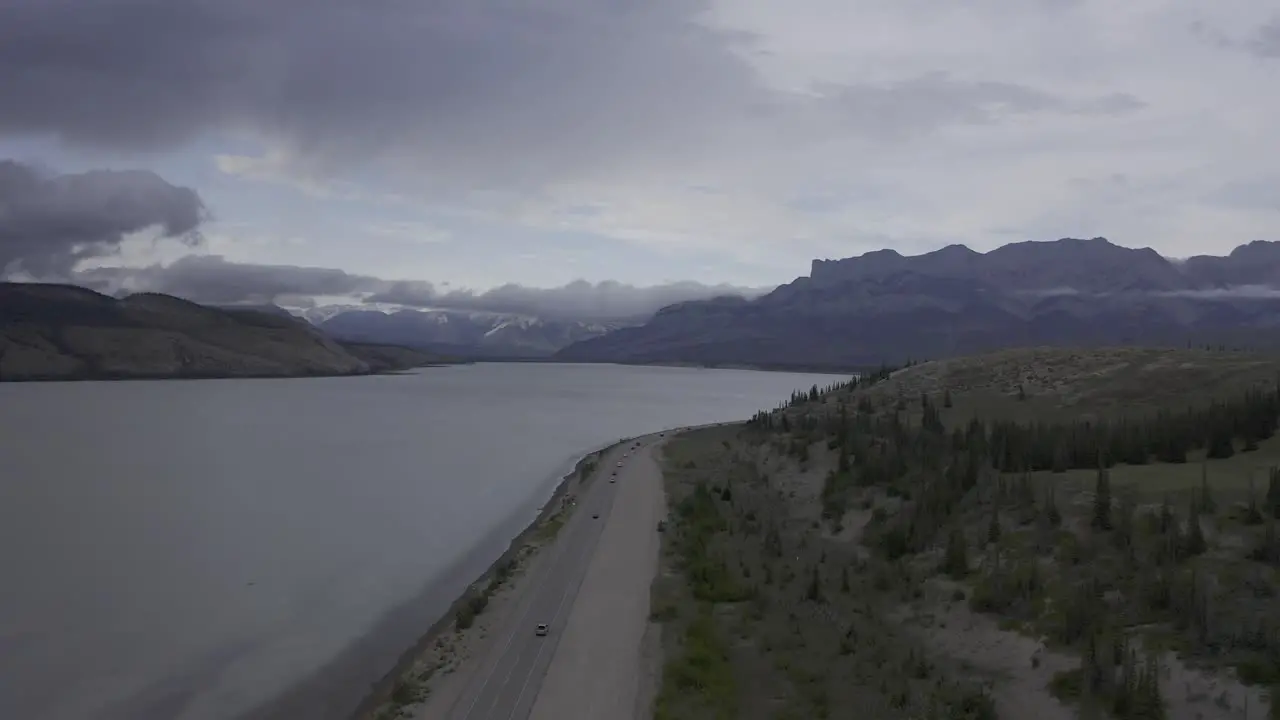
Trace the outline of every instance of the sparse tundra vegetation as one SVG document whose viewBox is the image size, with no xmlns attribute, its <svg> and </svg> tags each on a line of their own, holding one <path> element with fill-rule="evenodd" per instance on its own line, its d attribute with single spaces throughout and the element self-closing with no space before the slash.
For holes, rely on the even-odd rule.
<svg viewBox="0 0 1280 720">
<path fill-rule="evenodd" d="M 652 620 L 662 624 L 665 664 L 654 712 L 657 720 L 876 718 L 1039 718 L 1183 719 L 1280 717 L 1280 611 L 1280 386 L 1280 357 L 1222 350 L 1105 349 L 1093 350 L 1032 349 L 889 368 L 826 389 L 814 388 L 744 424 L 685 433 L 667 443 L 664 472 L 670 515 L 663 541 L 663 570 L 652 588 Z"/>
</svg>

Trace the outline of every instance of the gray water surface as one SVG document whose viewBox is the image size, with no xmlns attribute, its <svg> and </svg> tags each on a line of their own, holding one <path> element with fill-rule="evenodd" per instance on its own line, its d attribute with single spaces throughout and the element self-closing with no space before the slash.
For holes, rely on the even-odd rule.
<svg viewBox="0 0 1280 720">
<path fill-rule="evenodd" d="M 255 708 L 268 715 L 342 717 L 523 526 L 578 456 L 621 438 L 669 427 L 741 419 L 784 400 L 794 390 L 839 379 L 828 376 L 699 369 L 543 364 L 486 364 L 428 369 L 405 375 L 326 379 L 0 384 L 0 717 L 32 719 L 228 719 Z"/>
</svg>

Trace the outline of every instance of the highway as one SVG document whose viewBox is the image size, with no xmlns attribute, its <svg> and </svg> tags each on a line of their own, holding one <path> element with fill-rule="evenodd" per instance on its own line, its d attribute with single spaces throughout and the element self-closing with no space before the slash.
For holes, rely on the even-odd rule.
<svg viewBox="0 0 1280 720">
<path fill-rule="evenodd" d="M 529 717 L 562 636 L 565 625 L 596 551 L 619 489 L 634 475 L 650 476 L 651 472 L 632 472 L 639 451 L 647 454 L 648 447 L 660 439 L 657 433 L 634 440 L 606 454 L 596 475 L 577 499 L 578 504 L 550 547 L 543 551 L 549 553 L 548 560 L 537 567 L 537 574 L 514 608 L 507 626 L 501 629 L 490 650 L 447 713 L 448 720 L 525 720 Z M 535 627 L 540 623 L 549 624 L 547 636 L 535 636 Z M 609 483 L 610 472 L 619 475 L 616 483 Z M 632 445 L 638 441 L 642 444 L 638 452 Z"/>
</svg>

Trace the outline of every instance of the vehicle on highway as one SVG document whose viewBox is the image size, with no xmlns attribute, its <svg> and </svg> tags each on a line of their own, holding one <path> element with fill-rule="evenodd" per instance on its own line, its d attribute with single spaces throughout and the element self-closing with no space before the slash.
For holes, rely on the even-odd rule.
<svg viewBox="0 0 1280 720">
<path fill-rule="evenodd" d="M 535 636 L 546 636 L 548 633 L 548 625 L 544 623 L 539 623 L 535 629 Z"/>
<path fill-rule="evenodd" d="M 621 468 L 623 465 L 623 463 L 622 462 L 618 462 L 617 465 L 617 467 Z"/>
<path fill-rule="evenodd" d="M 593 519 L 598 519 L 599 517 L 598 513 L 593 513 L 592 516 Z"/>
<path fill-rule="evenodd" d="M 616 483 L 616 474 L 615 476 L 611 476 L 609 482 L 612 483 Z"/>
</svg>

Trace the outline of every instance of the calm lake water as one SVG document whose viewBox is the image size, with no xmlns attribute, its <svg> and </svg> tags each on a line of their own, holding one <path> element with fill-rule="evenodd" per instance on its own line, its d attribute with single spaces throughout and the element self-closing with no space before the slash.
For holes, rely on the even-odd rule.
<svg viewBox="0 0 1280 720">
<path fill-rule="evenodd" d="M 533 364 L 481 365 L 427 369 L 406 375 L 335 379 L 23 384 L 0 385 L 0 718 L 46 719 L 221 720 L 249 712 L 315 718 L 342 717 L 524 525 L 579 456 L 619 439 L 669 427 L 741 419 L 785 399 L 795 389 L 831 383 L 833 376 L 669 368 Z"/>
</svg>

